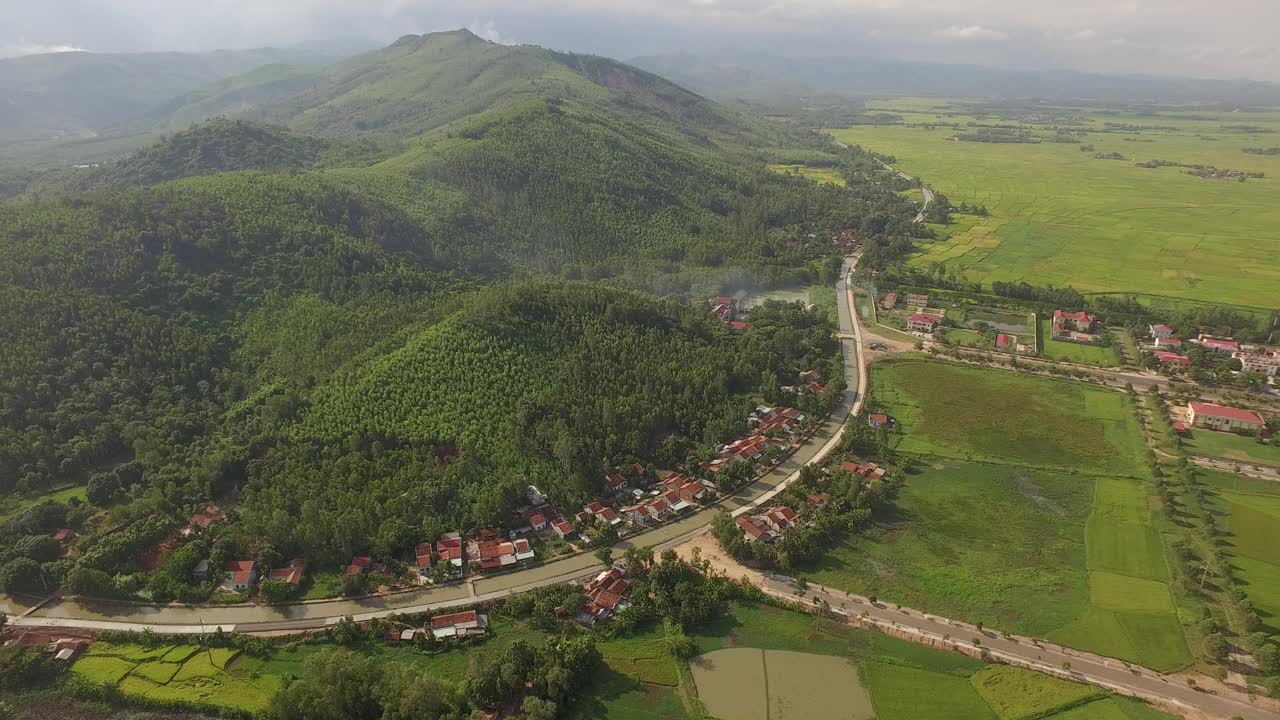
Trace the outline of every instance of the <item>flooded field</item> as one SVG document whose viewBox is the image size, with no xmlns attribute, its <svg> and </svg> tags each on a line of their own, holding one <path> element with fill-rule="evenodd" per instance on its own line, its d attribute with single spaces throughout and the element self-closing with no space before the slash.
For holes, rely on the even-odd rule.
<svg viewBox="0 0 1280 720">
<path fill-rule="evenodd" d="M 790 651 L 747 648 L 727 648 L 702 655 L 692 661 L 691 666 L 699 697 L 713 717 L 737 720 L 806 720 L 814 718 L 837 720 L 870 720 L 875 714 L 855 664 L 847 658 Z"/>
</svg>

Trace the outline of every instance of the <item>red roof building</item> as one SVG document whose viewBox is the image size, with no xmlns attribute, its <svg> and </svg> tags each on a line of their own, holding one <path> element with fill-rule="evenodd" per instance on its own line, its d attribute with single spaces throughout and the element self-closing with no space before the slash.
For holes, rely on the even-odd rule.
<svg viewBox="0 0 1280 720">
<path fill-rule="evenodd" d="M 731 329 L 735 331 L 745 332 L 751 330 L 751 325 L 745 322 L 739 321 L 730 321 L 728 324 Z"/>
<path fill-rule="evenodd" d="M 767 542 L 771 539 L 773 535 L 770 529 L 755 519 L 744 515 L 739 517 L 735 520 L 736 524 L 742 529 L 744 535 L 744 539 L 749 542 L 756 542 L 758 541 Z"/>
<path fill-rule="evenodd" d="M 367 556 L 354 556 L 344 570 L 346 576 L 354 576 L 363 574 L 368 571 L 372 563 L 372 559 Z"/>
<path fill-rule="evenodd" d="M 815 508 L 824 506 L 830 502 L 831 496 L 827 493 L 819 493 L 808 497 L 807 501 L 810 506 Z"/>
<path fill-rule="evenodd" d="M 996 347 L 999 349 L 1007 349 L 1011 343 L 1011 339 L 1009 335 L 1005 334 L 997 334 Z"/>
<path fill-rule="evenodd" d="M 1166 364 L 1182 366 L 1190 366 L 1191 362 L 1189 358 L 1175 353 L 1163 351 L 1156 351 L 1154 355 L 1161 364 Z"/>
<path fill-rule="evenodd" d="M 1265 422 L 1259 413 L 1255 411 L 1203 403 L 1192 402 L 1188 407 L 1188 414 L 1192 426 L 1215 430 L 1253 432 L 1260 430 L 1265 426 Z"/>
<path fill-rule="evenodd" d="M 69 528 L 61 528 L 53 534 L 53 539 L 59 543 L 63 543 L 74 537 L 75 531 Z"/>
<path fill-rule="evenodd" d="M 1092 333 L 1095 317 L 1084 311 L 1070 312 L 1059 309 L 1054 312 L 1052 323 L 1052 336 L 1069 336 L 1071 332 Z"/>
<path fill-rule="evenodd" d="M 897 304 L 897 295 L 893 292 L 889 292 L 884 296 L 881 307 L 884 309 L 889 310 L 895 308 Z"/>
<path fill-rule="evenodd" d="M 1221 338 L 1202 334 L 1199 336 L 1198 343 L 1207 349 L 1217 352 L 1232 353 L 1239 351 L 1239 344 L 1231 338 Z"/>
<path fill-rule="evenodd" d="M 939 321 L 937 317 L 920 313 L 917 313 L 910 316 L 907 320 L 907 326 L 908 330 L 919 332 L 930 333 L 934 332 Z"/>
<path fill-rule="evenodd" d="M 1164 337 L 1162 338 L 1156 338 L 1154 344 L 1155 348 L 1181 348 L 1183 343 L 1179 338 Z"/>
<path fill-rule="evenodd" d="M 270 570 L 268 577 L 273 580 L 282 580 L 293 588 L 295 588 L 300 585 L 303 579 L 305 571 L 305 561 L 301 559 L 293 559 L 287 566 Z"/>
</svg>

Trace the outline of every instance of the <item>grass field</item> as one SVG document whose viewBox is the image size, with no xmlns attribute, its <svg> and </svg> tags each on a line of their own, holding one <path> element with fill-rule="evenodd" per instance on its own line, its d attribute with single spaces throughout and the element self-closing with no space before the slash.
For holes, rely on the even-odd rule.
<svg viewBox="0 0 1280 720">
<path fill-rule="evenodd" d="M 856 666 L 849 659 L 802 652 L 748 648 L 725 648 L 693 658 L 690 665 L 700 698 L 709 713 L 715 717 L 748 720 L 797 720 L 820 717 L 835 720 L 872 720 L 874 712 Z"/>
<path fill-rule="evenodd" d="M 963 269 L 972 280 L 1026 281 L 1038 285 L 1072 286 L 1083 291 L 1139 292 L 1268 307 L 1280 306 L 1280 261 L 1273 251 L 1274 228 L 1280 224 L 1280 156 L 1248 155 L 1242 148 L 1259 145 L 1258 136 L 1224 131 L 1222 125 L 1246 122 L 1280 130 L 1280 114 L 1223 115 L 1212 120 L 1192 120 L 1168 112 L 1155 119 L 1083 112 L 1089 131 L 1083 141 L 1095 149 L 1085 153 L 1075 143 L 999 144 L 951 141 L 955 128 L 926 129 L 912 124 L 978 121 L 964 108 L 927 100 L 915 106 L 897 101 L 876 103 L 877 108 L 904 114 L 904 126 L 860 126 L 831 132 L 841 141 L 895 156 L 900 169 L 921 179 L 954 201 L 986 205 L 990 217 L 961 217 L 947 239 L 923 246 L 914 263 L 943 262 Z M 1136 167 L 1134 163 L 1157 159 L 1266 173 L 1267 177 L 1242 183 L 1197 178 L 1172 167 L 1153 169 Z M 1177 127 L 1175 131 L 1104 132 L 1106 121 Z M 1121 152 L 1128 161 L 1096 160 L 1093 153 Z M 1030 125 L 1037 137 L 1053 133 Z"/>
<path fill-rule="evenodd" d="M 924 360 L 889 360 L 877 364 L 872 376 L 872 396 L 877 404 L 896 419 L 900 432 L 894 435 L 898 451 L 980 461 L 1005 462 L 1094 474 L 1142 476 L 1143 440 L 1127 398 L 1121 393 L 1075 383 Z"/>
<path fill-rule="evenodd" d="M 1238 435 L 1233 433 L 1211 431 L 1200 428 L 1194 428 L 1189 437 L 1183 439 L 1183 446 L 1189 453 L 1226 458 L 1247 463 L 1257 463 L 1280 466 L 1280 445 L 1259 443 L 1255 438 Z"/>
<path fill-rule="evenodd" d="M 60 503 L 65 503 L 72 498 L 85 499 L 86 486 L 80 485 L 62 488 L 42 495 L 29 497 L 5 496 L 0 496 L 0 522 L 23 511 L 32 506 L 48 500 Z"/>
<path fill-rule="evenodd" d="M 1040 351 L 1043 356 L 1050 359 L 1102 367 L 1117 367 L 1120 363 L 1119 355 L 1114 348 L 1051 339 L 1051 320 L 1041 320 Z"/>
<path fill-rule="evenodd" d="M 978 693 L 1002 720 L 1019 720 L 1030 717 L 1039 717 L 1058 709 L 1081 705 L 1092 699 L 1099 699 L 1105 694 L 1101 690 L 1054 678 L 1048 677 L 1030 670 L 1008 666 L 994 666 L 976 673 L 971 680 Z"/>
<path fill-rule="evenodd" d="M 845 186 L 847 181 L 835 170 L 831 168 L 813 167 L 795 164 L 770 164 L 769 169 L 775 172 L 783 174 L 795 174 L 812 179 L 818 182 L 835 184 L 841 186 Z"/>
</svg>

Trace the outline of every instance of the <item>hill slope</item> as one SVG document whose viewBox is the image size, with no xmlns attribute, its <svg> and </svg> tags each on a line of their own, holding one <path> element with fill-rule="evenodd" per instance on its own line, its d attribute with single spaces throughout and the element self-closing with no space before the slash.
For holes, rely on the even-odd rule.
<svg viewBox="0 0 1280 720">
<path fill-rule="evenodd" d="M 244 491 L 242 540 L 269 540 L 331 561 L 359 547 L 394 551 L 441 526 L 500 522 L 522 478 L 536 479 L 567 503 L 596 489 L 604 466 L 633 459 L 672 462 L 691 447 L 718 439 L 740 422 L 747 397 L 802 369 L 828 366 L 835 358 L 828 327 L 804 314 L 760 321 L 746 336 L 731 336 L 708 318 L 702 299 L 725 289 L 787 281 L 830 282 L 838 264 L 834 233 L 851 229 L 870 247 L 907 244 L 914 210 L 869 156 L 732 112 L 645 72 L 607 60 L 493 45 L 465 33 L 410 38 L 325 72 L 326 82 L 261 109 L 289 132 L 228 119 L 179 135 L 109 172 L 115 179 L 94 193 L 0 205 L 0 342 L 9 349 L 0 363 L 0 489 L 34 490 L 89 479 L 94 502 L 114 502 L 121 517 L 175 516 L 195 502 Z M 395 154 L 373 165 L 291 171 L 348 140 L 387 139 Z M 766 161 L 824 163 L 850 182 L 843 188 L 767 171 Z M 577 279 L 648 288 L 699 300 L 688 308 Z M 124 190 L 117 186 L 248 165 L 290 173 L 224 172 Z M 493 289 L 533 274 L 561 277 Z"/>
</svg>

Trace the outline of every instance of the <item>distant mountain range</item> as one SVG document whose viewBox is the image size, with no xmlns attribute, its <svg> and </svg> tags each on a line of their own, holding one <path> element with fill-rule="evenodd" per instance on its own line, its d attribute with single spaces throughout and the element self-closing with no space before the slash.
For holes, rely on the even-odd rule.
<svg viewBox="0 0 1280 720">
<path fill-rule="evenodd" d="M 236 51 L 111 54 L 71 52 L 25 56 L 0 60 L 0 143 L 65 138 L 90 137 L 137 118 L 151 109 L 203 86 L 268 65 L 283 63 L 320 63 L 334 59 L 313 51 L 268 49 Z"/>
<path fill-rule="evenodd" d="M 634 58 L 632 63 L 722 101 L 739 100 L 765 102 L 829 95 L 852 98 L 872 96 L 922 96 L 1037 99 L 1061 101 L 1089 101 L 1106 103 L 1201 104 L 1248 106 L 1280 104 L 1280 85 L 1264 82 L 1145 76 L 1113 76 L 1065 70 L 1015 70 L 966 65 L 949 65 L 882 59 L 821 58 L 799 59 L 764 53 L 709 53 L 660 55 Z"/>
</svg>

